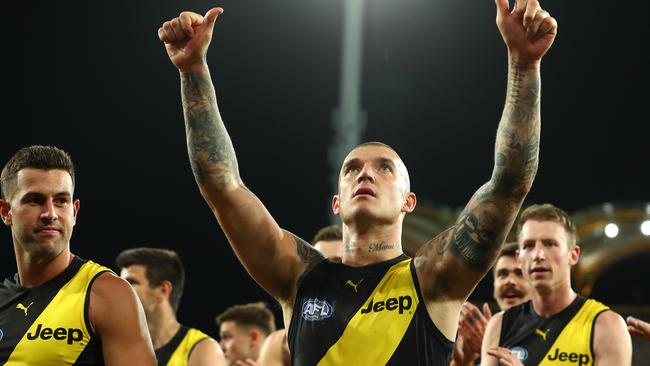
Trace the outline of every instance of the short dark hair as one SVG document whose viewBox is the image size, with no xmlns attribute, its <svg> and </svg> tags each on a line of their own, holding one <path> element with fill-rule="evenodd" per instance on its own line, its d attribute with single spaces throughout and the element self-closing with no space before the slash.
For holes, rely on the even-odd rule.
<svg viewBox="0 0 650 366">
<path fill-rule="evenodd" d="M 123 250 L 116 258 L 116 263 L 119 268 L 126 268 L 132 265 L 143 265 L 146 269 L 145 273 L 151 289 L 161 285 L 163 281 L 169 281 L 172 285 L 172 291 L 170 297 L 170 302 L 175 312 L 179 310 L 178 309 L 184 288 L 185 277 L 184 268 L 179 256 L 175 251 L 165 249 L 144 247 Z"/>
<path fill-rule="evenodd" d="M 568 242 L 568 247 L 576 246 L 576 226 L 568 213 L 561 209 L 549 203 L 531 205 L 521 212 L 517 225 L 517 238 L 521 234 L 521 230 L 526 221 L 532 220 L 535 221 L 550 221 L 555 222 L 563 226 L 567 234 Z"/>
<path fill-rule="evenodd" d="M 342 240 L 342 232 L 340 228 L 336 225 L 331 225 L 322 228 L 317 232 L 312 240 L 312 245 L 313 245 L 320 241 L 327 241 Z"/>
<path fill-rule="evenodd" d="M 68 172 L 72 179 L 73 189 L 75 182 L 75 168 L 70 155 L 66 152 L 56 147 L 52 146 L 35 145 L 22 148 L 15 153 L 4 166 L 0 175 L 0 182 L 2 199 L 9 201 L 15 192 L 18 172 L 24 169 L 29 168 L 47 170 L 52 170 L 56 169 Z"/>
<path fill-rule="evenodd" d="M 511 243 L 507 243 L 503 245 L 496 259 L 498 261 L 499 258 L 504 257 L 508 257 L 515 258 L 516 254 L 516 252 L 519 248 L 519 244 L 517 242 L 513 242 Z M 496 278 L 496 272 L 495 274 L 496 266 L 496 261 L 495 264 L 492 268 L 492 271 Z"/>
<path fill-rule="evenodd" d="M 513 243 L 508 243 L 504 244 L 499 253 L 497 257 L 497 259 L 504 256 L 513 257 L 514 259 L 517 250 L 519 249 L 518 244 L 517 242 L 511 242 Z"/>
<path fill-rule="evenodd" d="M 266 337 L 275 330 L 275 318 L 272 312 L 267 306 L 265 302 L 257 302 L 240 305 L 233 305 L 217 316 L 215 319 L 218 329 L 224 321 L 233 321 L 240 327 L 254 327 L 259 329 Z"/>
</svg>

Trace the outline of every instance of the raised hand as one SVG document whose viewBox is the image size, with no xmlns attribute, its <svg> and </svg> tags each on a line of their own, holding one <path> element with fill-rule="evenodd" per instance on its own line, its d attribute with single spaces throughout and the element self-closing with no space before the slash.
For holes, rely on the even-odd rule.
<svg viewBox="0 0 650 366">
<path fill-rule="evenodd" d="M 509 4 L 508 0 L 495 0 L 497 9 L 496 23 L 512 58 L 521 64 L 530 64 L 539 62 L 551 46 L 557 33 L 557 21 L 547 12 L 541 8 L 538 0 L 516 0 L 513 9 L 509 9 Z"/>
<path fill-rule="evenodd" d="M 459 349 L 453 351 L 463 355 L 464 360 L 472 360 L 478 358 L 480 355 L 482 342 L 487 324 L 492 315 L 487 304 L 483 304 L 483 313 L 475 306 L 469 302 L 465 302 L 461 309 L 461 315 L 459 321 L 458 334 L 458 338 L 462 340 L 462 344 L 456 348 L 462 347 L 462 351 Z M 465 364 L 466 362 L 461 363 Z"/>
<path fill-rule="evenodd" d="M 634 317 L 628 316 L 626 320 L 627 320 L 628 330 L 632 335 L 640 337 L 650 343 L 650 324 Z"/>
<path fill-rule="evenodd" d="M 208 11 L 205 16 L 192 12 L 184 11 L 177 17 L 169 21 L 164 22 L 162 26 L 158 29 L 158 35 L 161 41 L 164 42 L 166 50 L 171 61 L 180 71 L 187 71 L 194 67 L 204 67 L 208 47 L 212 38 L 213 28 L 217 18 L 223 12 L 222 8 L 216 7 Z"/>
</svg>

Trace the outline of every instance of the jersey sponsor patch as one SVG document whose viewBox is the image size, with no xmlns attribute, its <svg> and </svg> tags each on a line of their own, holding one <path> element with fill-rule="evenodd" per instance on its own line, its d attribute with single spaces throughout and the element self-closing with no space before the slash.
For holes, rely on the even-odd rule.
<svg viewBox="0 0 650 366">
<path fill-rule="evenodd" d="M 320 300 L 317 298 L 315 299 L 309 299 L 304 302 L 302 308 L 302 316 L 305 320 L 310 321 L 319 321 L 331 317 L 333 311 L 333 307 L 325 300 Z"/>
<path fill-rule="evenodd" d="M 404 295 L 406 296 L 391 297 L 385 300 L 374 301 L 374 299 L 371 299 L 367 306 L 361 310 L 361 314 L 367 314 L 373 312 L 389 311 L 393 311 L 397 310 L 399 314 L 403 314 L 406 310 L 410 310 L 412 306 L 413 301 L 410 295 Z"/>
<path fill-rule="evenodd" d="M 83 340 L 83 332 L 81 329 L 73 328 L 67 328 L 61 327 L 55 328 L 44 327 L 43 324 L 39 323 L 33 333 L 28 332 L 26 336 L 27 340 L 35 340 L 39 338 L 43 340 L 47 340 L 51 339 L 60 341 L 65 340 L 69 346 L 75 342 L 79 342 Z"/>
<path fill-rule="evenodd" d="M 585 365 L 590 365 L 590 359 L 589 355 L 581 353 L 561 351 L 559 348 L 555 348 L 555 350 L 551 352 L 547 355 L 547 359 L 551 361 L 560 361 L 564 362 L 575 363 L 580 366 Z"/>
<path fill-rule="evenodd" d="M 513 354 L 518 360 L 523 361 L 527 359 L 528 357 L 528 350 L 522 347 L 517 346 L 510 349 L 511 354 Z"/>
</svg>

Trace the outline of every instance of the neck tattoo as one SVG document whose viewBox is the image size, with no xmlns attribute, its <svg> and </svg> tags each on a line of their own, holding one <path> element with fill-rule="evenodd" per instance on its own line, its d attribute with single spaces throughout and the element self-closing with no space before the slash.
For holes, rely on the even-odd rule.
<svg viewBox="0 0 650 366">
<path fill-rule="evenodd" d="M 371 243 L 368 250 L 370 254 L 371 253 L 381 251 L 390 250 L 396 248 L 398 244 L 377 243 Z"/>
</svg>

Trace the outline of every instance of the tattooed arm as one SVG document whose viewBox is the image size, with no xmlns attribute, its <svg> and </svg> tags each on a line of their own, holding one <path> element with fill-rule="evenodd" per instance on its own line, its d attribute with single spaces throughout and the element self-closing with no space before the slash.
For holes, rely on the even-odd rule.
<svg viewBox="0 0 650 366">
<path fill-rule="evenodd" d="M 182 99 L 190 163 L 197 183 L 203 196 L 215 215 L 236 254 L 246 269 L 257 282 L 284 305 L 294 302 L 296 280 L 310 264 L 322 257 L 311 245 L 280 228 L 268 211 L 256 196 L 245 187 L 240 177 L 235 151 L 218 109 L 215 90 L 211 80 L 206 60 L 206 53 L 212 37 L 213 29 L 217 17 L 224 11 L 220 8 L 213 8 L 204 17 L 196 13 L 184 12 L 177 17 L 165 23 L 158 31 L 159 38 L 163 41 L 171 61 L 180 70 Z"/>
<path fill-rule="evenodd" d="M 416 261 L 425 297 L 432 300 L 443 298 L 460 302 L 467 298 L 478 282 L 492 265 L 496 255 L 509 231 L 520 207 L 532 184 L 537 169 L 540 131 L 540 61 L 553 42 L 557 28 L 555 20 L 545 11 L 541 9 L 537 0 L 517 0 L 513 10 L 508 9 L 508 0 L 497 0 L 497 24 L 508 49 L 509 59 L 507 92 L 504 110 L 498 127 L 495 150 L 495 163 L 491 179 L 476 192 L 461 214 L 456 224 L 424 246 L 417 255 Z"/>
</svg>

